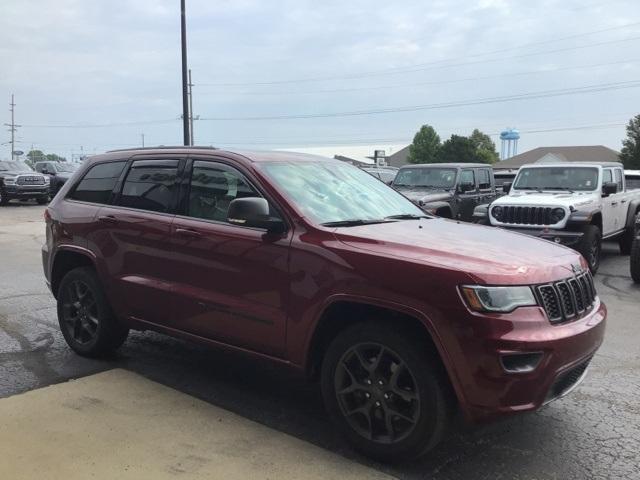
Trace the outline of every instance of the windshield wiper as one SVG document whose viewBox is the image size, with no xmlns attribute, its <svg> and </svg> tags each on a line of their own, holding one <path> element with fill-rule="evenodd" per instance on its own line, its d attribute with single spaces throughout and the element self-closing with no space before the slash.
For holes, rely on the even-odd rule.
<svg viewBox="0 0 640 480">
<path fill-rule="evenodd" d="M 535 187 L 524 186 L 520 187 L 514 187 L 515 189 L 520 190 L 534 190 L 540 193 L 543 193 L 543 191 L 541 187 Z"/>
<path fill-rule="evenodd" d="M 399 214 L 387 216 L 386 215 L 385 219 L 396 220 L 412 220 L 424 218 L 432 218 L 425 215 L 419 215 L 407 213 L 403 214 Z"/>
<path fill-rule="evenodd" d="M 364 225 L 374 224 L 381 223 L 388 223 L 390 220 L 382 219 L 347 219 L 349 220 L 333 221 L 329 222 L 321 223 L 322 226 L 333 227 L 346 227 Z"/>
<path fill-rule="evenodd" d="M 569 187 L 544 187 L 545 190 L 560 190 L 567 191 L 570 193 L 574 193 L 574 191 Z"/>
</svg>

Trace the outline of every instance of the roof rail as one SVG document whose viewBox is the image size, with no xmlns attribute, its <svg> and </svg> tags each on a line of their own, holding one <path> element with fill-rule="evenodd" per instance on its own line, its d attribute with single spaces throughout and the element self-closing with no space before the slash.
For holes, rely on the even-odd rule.
<svg viewBox="0 0 640 480">
<path fill-rule="evenodd" d="M 161 146 L 139 147 L 135 147 L 120 149 L 110 150 L 105 153 L 121 152 L 125 151 L 154 150 L 159 150 L 186 149 L 190 149 L 213 150 L 218 150 L 218 147 L 208 146 L 169 146 L 159 145 Z"/>
</svg>

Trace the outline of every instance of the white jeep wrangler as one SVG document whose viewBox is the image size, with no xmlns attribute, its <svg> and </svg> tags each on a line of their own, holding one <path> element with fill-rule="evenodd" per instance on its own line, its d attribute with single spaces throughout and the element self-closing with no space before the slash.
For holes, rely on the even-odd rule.
<svg viewBox="0 0 640 480">
<path fill-rule="evenodd" d="M 601 244 L 602 239 L 618 237 L 621 254 L 630 254 L 635 217 L 640 211 L 640 189 L 626 191 L 623 166 L 619 163 L 608 162 L 604 163 L 565 163 L 532 165 L 521 167 L 512 185 L 505 183 L 504 188 L 508 194 L 497 199 L 482 211 L 478 209 L 474 216 L 478 221 L 484 212 L 486 223 L 540 237 L 574 248 L 585 257 L 593 274 L 597 271 L 600 262 Z"/>
</svg>

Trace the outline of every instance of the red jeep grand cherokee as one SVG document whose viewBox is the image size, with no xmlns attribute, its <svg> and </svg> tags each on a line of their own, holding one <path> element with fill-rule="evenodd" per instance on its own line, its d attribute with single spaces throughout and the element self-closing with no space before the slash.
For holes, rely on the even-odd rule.
<svg viewBox="0 0 640 480">
<path fill-rule="evenodd" d="M 568 392 L 580 382 L 604 335 L 606 308 L 597 296 L 585 261 L 573 250 L 515 233 L 428 216 L 400 194 L 362 170 L 338 161 L 291 152 L 237 153 L 205 148 L 162 148 L 111 152 L 91 158 L 63 187 L 46 211 L 46 243 L 43 248 L 44 272 L 57 302 L 60 328 L 71 349 L 84 356 L 108 354 L 124 342 L 129 329 L 149 329 L 217 346 L 239 350 L 319 376 L 326 407 L 337 426 L 356 449 L 376 458 L 391 460 L 418 456 L 438 443 L 454 410 L 460 408 L 471 421 L 536 409 Z"/>
</svg>

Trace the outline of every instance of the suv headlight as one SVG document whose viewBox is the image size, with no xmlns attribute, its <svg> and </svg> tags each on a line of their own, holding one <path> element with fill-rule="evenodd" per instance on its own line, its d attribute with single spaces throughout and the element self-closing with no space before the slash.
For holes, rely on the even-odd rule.
<svg viewBox="0 0 640 480">
<path fill-rule="evenodd" d="M 3 182 L 7 185 L 14 185 L 16 181 L 17 177 L 16 177 L 7 176 L 3 178 Z"/>
<path fill-rule="evenodd" d="M 46 184 L 50 184 L 50 177 L 46 175 L 43 175 L 44 179 L 44 183 Z"/>
<path fill-rule="evenodd" d="M 496 220 L 501 221 L 502 221 L 503 213 L 503 207 L 502 207 L 498 205 L 491 208 L 491 213 Z"/>
<path fill-rule="evenodd" d="M 559 208 L 555 208 L 552 210 L 550 215 L 552 223 L 557 223 L 564 219 L 565 215 L 565 210 L 561 208 L 557 207 Z"/>
<path fill-rule="evenodd" d="M 468 305 L 472 310 L 480 312 L 498 312 L 509 313 L 519 307 L 526 306 L 536 306 L 537 302 L 531 288 L 527 286 L 486 286 L 467 285 L 459 287 Z"/>
</svg>

